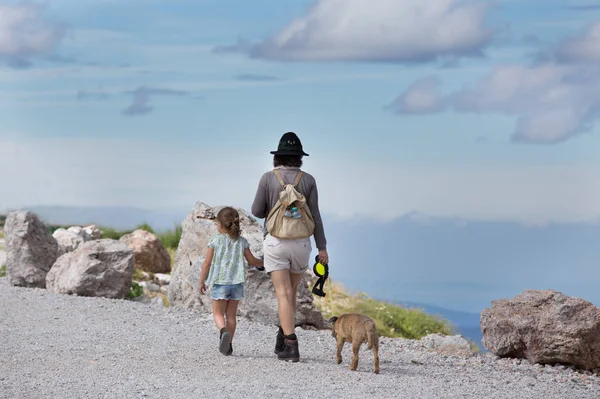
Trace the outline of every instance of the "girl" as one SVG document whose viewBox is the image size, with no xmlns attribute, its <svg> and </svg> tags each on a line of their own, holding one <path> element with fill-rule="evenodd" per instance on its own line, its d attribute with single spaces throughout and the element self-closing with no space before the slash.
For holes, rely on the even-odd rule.
<svg viewBox="0 0 600 399">
<path fill-rule="evenodd" d="M 245 238 L 240 236 L 240 224 L 239 213 L 234 208 L 226 207 L 220 210 L 217 215 L 217 227 L 219 234 L 213 237 L 209 243 L 205 260 L 202 266 L 199 283 L 199 292 L 204 295 L 209 287 L 205 283 L 208 276 L 208 283 L 212 289 L 212 306 L 214 321 L 220 332 L 219 343 L 219 349 L 221 353 L 228 356 L 234 352 L 231 344 L 236 327 L 236 315 L 239 302 L 244 296 L 245 271 L 244 258 L 248 261 L 250 266 L 263 267 L 263 261 L 254 257 L 249 248 L 249 243 Z"/>
</svg>

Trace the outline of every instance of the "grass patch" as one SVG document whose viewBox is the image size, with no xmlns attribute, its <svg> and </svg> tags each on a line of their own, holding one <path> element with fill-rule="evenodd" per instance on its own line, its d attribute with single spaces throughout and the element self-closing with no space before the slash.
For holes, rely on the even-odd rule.
<svg viewBox="0 0 600 399">
<path fill-rule="evenodd" d="M 4 234 L 3 229 L 0 228 L 0 239 L 3 239 L 5 237 Z M 0 227 L 4 227 L 2 226 L 0 226 Z"/>
<path fill-rule="evenodd" d="M 174 229 L 158 234 L 154 231 L 150 225 L 145 223 L 138 226 L 133 230 L 129 230 L 121 231 L 110 228 L 99 227 L 101 234 L 101 238 L 106 238 L 118 240 L 124 235 L 129 234 L 138 229 L 144 230 L 156 235 L 159 239 L 165 248 L 174 250 L 178 247 L 182 232 L 182 228 L 179 226 L 175 226 Z"/>
<path fill-rule="evenodd" d="M 172 271 L 174 266 L 175 260 L 176 248 L 165 247 L 170 256 L 171 260 L 171 269 Z"/>
<path fill-rule="evenodd" d="M 152 227 L 147 223 L 143 223 L 143 224 L 137 226 L 134 230 L 143 230 L 153 234 L 156 234 Z"/>
<path fill-rule="evenodd" d="M 154 277 L 153 273 L 149 272 L 144 272 L 140 269 L 134 268 L 134 270 L 132 276 L 132 280 L 143 281 L 151 281 L 155 278 Z"/>
<path fill-rule="evenodd" d="M 174 229 L 165 232 L 157 235 L 160 240 L 165 248 L 175 249 L 178 247 L 182 234 L 182 226 L 175 226 Z"/>
<path fill-rule="evenodd" d="M 0 265 L 0 277 L 5 277 L 6 275 L 6 265 L 2 265 L 1 267 Z"/>
<path fill-rule="evenodd" d="M 375 321 L 379 334 L 386 337 L 396 337 L 410 339 L 419 339 L 429 334 L 439 333 L 446 335 L 454 334 L 454 330 L 449 321 L 428 314 L 421 310 L 415 309 L 407 309 L 397 305 L 375 300 L 363 293 L 350 294 L 339 284 L 332 284 L 333 293 L 329 289 L 329 281 L 325 285 L 326 298 L 314 297 L 315 304 L 326 319 L 346 313 L 359 313 L 369 316 Z"/>
<path fill-rule="evenodd" d="M 133 231 L 119 231 L 112 228 L 99 227 L 99 229 L 101 233 L 101 239 L 109 239 L 118 240 L 123 236 L 127 234 L 129 234 Z"/>
</svg>

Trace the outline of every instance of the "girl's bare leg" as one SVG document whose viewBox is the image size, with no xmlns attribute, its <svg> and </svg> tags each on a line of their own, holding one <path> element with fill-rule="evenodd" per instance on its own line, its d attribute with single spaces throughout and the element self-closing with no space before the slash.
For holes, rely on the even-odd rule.
<svg viewBox="0 0 600 399">
<path fill-rule="evenodd" d="M 226 328 L 231 334 L 232 340 L 236 329 L 237 308 L 238 310 L 239 300 L 227 300 L 226 309 Z"/>
<path fill-rule="evenodd" d="M 227 300 L 212 300 L 212 304 L 213 316 L 216 326 L 219 331 L 226 326 L 225 318 L 227 306 Z"/>
</svg>

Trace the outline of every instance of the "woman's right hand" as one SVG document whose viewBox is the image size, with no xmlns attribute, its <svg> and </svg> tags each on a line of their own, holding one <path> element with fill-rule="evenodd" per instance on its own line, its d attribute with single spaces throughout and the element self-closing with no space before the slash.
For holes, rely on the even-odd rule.
<svg viewBox="0 0 600 399">
<path fill-rule="evenodd" d="M 319 261 L 323 264 L 327 265 L 329 263 L 329 259 L 327 250 L 319 250 Z"/>
</svg>

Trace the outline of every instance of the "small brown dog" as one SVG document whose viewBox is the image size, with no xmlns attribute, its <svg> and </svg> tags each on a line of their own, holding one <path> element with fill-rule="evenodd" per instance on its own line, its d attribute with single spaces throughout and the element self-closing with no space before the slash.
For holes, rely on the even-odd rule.
<svg viewBox="0 0 600 399">
<path fill-rule="evenodd" d="M 338 317 L 333 317 L 327 321 L 333 323 L 332 330 L 332 336 L 336 339 L 337 343 L 336 360 L 339 365 L 342 361 L 342 350 L 345 342 L 352 343 L 353 358 L 349 369 L 355 371 L 358 365 L 358 355 L 360 347 L 363 343 L 367 343 L 368 349 L 372 350 L 374 357 L 374 372 L 378 374 L 380 372 L 378 351 L 379 337 L 374 321 L 370 318 L 364 315 L 354 313 L 350 314 L 345 314 Z"/>
</svg>

